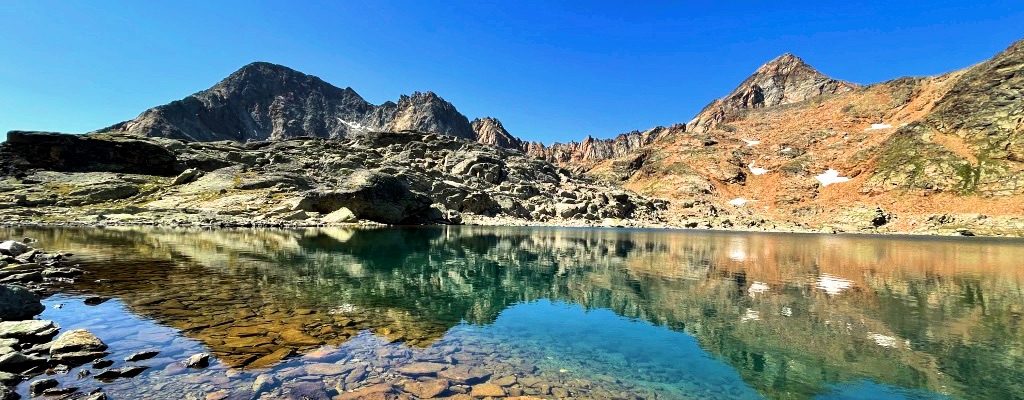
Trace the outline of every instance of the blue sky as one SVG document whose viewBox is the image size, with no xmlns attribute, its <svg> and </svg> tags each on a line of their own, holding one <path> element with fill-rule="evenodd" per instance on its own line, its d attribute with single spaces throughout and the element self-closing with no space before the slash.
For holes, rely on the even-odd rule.
<svg viewBox="0 0 1024 400">
<path fill-rule="evenodd" d="M 759 65 L 784 52 L 793 52 L 830 76 L 860 83 L 872 83 L 901 76 L 938 74 L 981 62 L 1024 36 L 1024 1 L 839 2 L 767 1 L 626 2 L 484 1 L 405 2 L 377 1 L 288 2 L 284 1 L 7 1 L 0 2 L 0 132 L 17 129 L 85 132 L 132 118 L 147 108 L 205 89 L 246 63 L 258 60 L 284 64 L 342 87 L 350 86 L 374 104 L 396 99 L 401 94 L 432 89 L 469 117 L 496 116 L 516 136 L 546 142 L 580 139 L 585 136 L 610 137 L 621 132 L 687 121 L 712 99 L 724 95 Z"/>
</svg>

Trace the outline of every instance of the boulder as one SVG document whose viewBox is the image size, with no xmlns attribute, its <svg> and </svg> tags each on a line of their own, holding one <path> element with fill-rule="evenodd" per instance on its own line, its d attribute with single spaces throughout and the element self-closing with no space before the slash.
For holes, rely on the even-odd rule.
<svg viewBox="0 0 1024 400">
<path fill-rule="evenodd" d="M 0 338 L 10 338 L 35 343 L 48 341 L 51 338 L 59 331 L 59 327 L 53 321 L 43 320 L 27 320 L 23 321 L 6 321 L 0 322 Z"/>
<path fill-rule="evenodd" d="M 185 361 L 185 366 L 188 368 L 192 368 L 199 369 L 209 367 L 211 355 L 207 353 L 199 353 L 191 356 Z"/>
<path fill-rule="evenodd" d="M 171 185 L 175 186 L 189 183 L 197 179 L 202 173 L 199 169 L 195 168 L 188 168 L 172 180 Z"/>
<path fill-rule="evenodd" d="M 338 190 L 327 192 L 315 191 L 306 193 L 296 204 L 297 209 L 328 214 L 338 210 L 343 207 L 347 208 L 358 218 L 389 224 L 416 224 L 425 222 L 426 215 L 432 203 L 428 197 L 411 191 L 407 183 L 397 177 L 380 172 L 362 170 L 352 174 Z"/>
<path fill-rule="evenodd" d="M 587 211 L 587 205 L 584 203 L 559 203 L 555 205 L 555 211 L 556 215 L 562 218 L 572 218 L 580 216 Z"/>
<path fill-rule="evenodd" d="M 68 194 L 73 198 L 67 203 L 81 205 L 92 204 L 107 201 L 123 199 L 134 196 L 140 192 L 139 187 L 133 184 L 127 183 L 116 183 L 114 184 L 91 185 L 74 191 Z"/>
<path fill-rule="evenodd" d="M 352 222 L 357 219 L 354 213 L 346 207 L 342 207 L 337 210 L 333 211 L 322 218 L 322 221 L 326 223 L 341 223 Z"/>
<path fill-rule="evenodd" d="M 472 176 L 492 184 L 497 184 L 506 179 L 507 175 L 504 162 L 486 153 L 480 152 L 474 152 L 466 155 L 465 158 L 458 162 L 451 168 L 450 172 L 455 175 Z"/>
<path fill-rule="evenodd" d="M 11 352 L 1 355 L 0 356 L 0 371 L 19 373 L 26 371 L 33 368 L 46 365 L 47 361 L 45 358 L 30 355 L 19 352 Z"/>
<path fill-rule="evenodd" d="M 0 285 L 0 321 L 13 321 L 30 319 L 42 312 L 44 308 L 38 296 L 27 289 L 23 287 L 15 285 Z"/>
<path fill-rule="evenodd" d="M 0 254 L 16 257 L 31 250 L 25 243 L 12 240 L 7 240 L 0 243 Z"/>
<path fill-rule="evenodd" d="M 52 344 L 50 348 L 50 355 L 53 360 L 60 362 L 69 362 L 74 363 L 87 362 L 102 357 L 107 354 L 105 351 L 108 347 L 103 342 L 89 331 L 82 329 L 76 329 L 61 334 Z"/>
</svg>

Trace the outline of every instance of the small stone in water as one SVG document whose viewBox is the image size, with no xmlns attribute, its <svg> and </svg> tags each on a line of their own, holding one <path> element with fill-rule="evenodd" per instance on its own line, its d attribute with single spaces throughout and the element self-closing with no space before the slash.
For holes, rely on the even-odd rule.
<svg viewBox="0 0 1024 400">
<path fill-rule="evenodd" d="M 96 296 L 92 296 L 85 299 L 84 302 L 85 305 L 93 306 L 101 304 L 109 300 L 109 298 L 108 297 Z"/>
<path fill-rule="evenodd" d="M 194 355 L 193 355 L 186 360 L 185 366 L 189 368 L 205 368 L 209 366 L 210 354 L 206 353 L 199 353 Z"/>
<path fill-rule="evenodd" d="M 92 367 L 96 369 L 101 369 L 106 368 L 112 365 L 114 361 L 108 360 L 98 360 L 92 363 Z"/>
<path fill-rule="evenodd" d="M 126 363 L 127 362 L 139 361 L 152 358 L 159 354 L 159 351 L 155 350 L 145 350 L 138 352 L 134 353 L 125 358 Z"/>
</svg>

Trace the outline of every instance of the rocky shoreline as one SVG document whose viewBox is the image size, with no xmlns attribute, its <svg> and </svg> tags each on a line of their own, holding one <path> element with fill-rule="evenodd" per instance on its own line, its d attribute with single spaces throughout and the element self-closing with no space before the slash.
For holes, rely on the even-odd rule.
<svg viewBox="0 0 1024 400">
<path fill-rule="evenodd" d="M 107 345 L 88 330 L 80 329 L 64 331 L 53 321 L 34 318 L 45 310 L 41 299 L 52 294 L 55 285 L 72 284 L 85 273 L 77 264 L 70 264 L 71 253 L 48 253 L 32 247 L 30 237 L 20 241 L 8 240 L 0 244 L 0 355 L 0 400 L 14 400 L 20 398 L 14 388 L 22 382 L 31 380 L 28 391 L 32 397 L 43 396 L 51 398 L 90 400 L 103 400 L 108 397 L 100 390 L 81 393 L 77 387 L 63 386 L 49 376 L 69 373 L 69 369 L 91 363 L 92 370 L 79 370 L 78 377 L 84 379 L 90 376 L 102 383 L 137 376 L 148 368 L 131 364 L 112 369 L 114 362 L 105 358 L 108 354 Z M 155 357 L 160 351 L 153 350 L 138 353 L 128 357 L 125 362 L 129 363 Z M 84 300 L 86 305 L 95 305 L 107 301 L 102 297 L 91 297 Z"/>
</svg>

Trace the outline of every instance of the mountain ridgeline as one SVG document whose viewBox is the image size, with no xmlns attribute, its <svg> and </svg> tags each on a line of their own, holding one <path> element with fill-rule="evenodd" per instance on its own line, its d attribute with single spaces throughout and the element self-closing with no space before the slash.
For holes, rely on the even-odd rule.
<svg viewBox="0 0 1024 400">
<path fill-rule="evenodd" d="M 127 166 L 149 175 L 166 176 L 191 167 L 210 174 L 229 167 L 239 171 L 224 174 L 218 184 L 251 194 L 231 181 L 247 187 L 271 186 L 271 200 L 252 197 L 253 204 L 233 216 L 258 211 L 270 219 L 283 214 L 270 209 L 283 194 L 274 191 L 335 190 L 345 183 L 336 172 L 370 168 L 411 185 L 413 192 L 427 196 L 421 206 L 498 218 L 509 216 L 547 224 L 560 219 L 595 221 L 641 217 L 670 226 L 780 230 L 948 233 L 1024 236 L 1024 40 L 984 62 L 939 76 L 903 78 L 864 86 L 829 77 L 794 55 L 786 53 L 764 64 L 725 96 L 712 101 L 687 123 L 630 132 L 606 139 L 592 138 L 548 145 L 518 139 L 496 117 L 467 118 L 451 103 L 431 92 L 418 92 L 378 105 L 369 103 L 351 88 L 342 88 L 284 66 L 260 62 L 246 65 L 214 86 L 80 138 L 61 135 L 14 132 L 1 152 L 0 169 L 32 179 L 7 191 L 17 205 L 60 204 L 62 183 L 39 186 L 31 182 L 72 178 L 37 173 L 43 171 L 116 173 Z M 307 154 L 271 154 L 283 142 L 309 140 Z M 139 188 L 87 196 L 137 199 L 136 207 L 150 191 Z M 216 210 L 223 205 L 205 197 L 206 186 L 196 185 L 196 208 Z M 285 174 L 289 178 L 244 185 L 250 174 Z M 162 158 L 140 158 L 130 152 L 139 149 L 162 149 Z M 600 192 L 621 189 L 641 197 L 606 198 Z M 546 170 L 545 182 L 533 182 L 526 168 Z M 204 142 L 224 142 L 216 151 L 203 151 Z M 584 196 L 565 188 L 588 188 Z M 542 183 L 552 192 L 537 196 Z M 317 179 L 289 175 L 304 171 Z M 445 157 L 430 152 L 443 145 Z M 331 210 L 304 210 L 315 216 Z"/>
<path fill-rule="evenodd" d="M 457 111 L 453 105 L 431 92 L 417 92 L 393 102 L 376 105 L 369 103 L 351 88 L 338 88 L 318 78 L 283 66 L 262 62 L 257 62 L 245 66 L 210 88 L 173 102 L 147 110 L 136 118 L 101 130 L 107 132 L 120 132 L 152 137 L 162 137 L 190 141 L 213 141 L 228 140 L 240 142 L 274 140 L 306 136 L 324 138 L 343 138 L 375 131 L 393 131 L 412 130 L 471 139 L 475 136 L 468 119 Z"/>
</svg>

